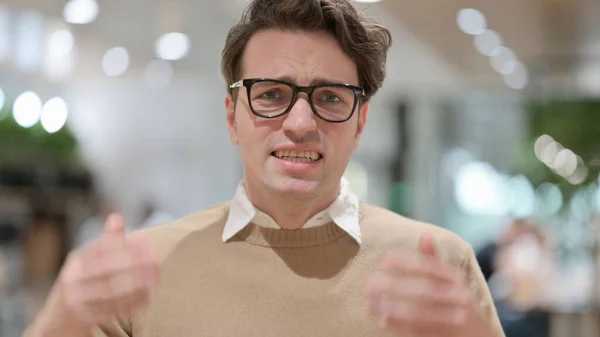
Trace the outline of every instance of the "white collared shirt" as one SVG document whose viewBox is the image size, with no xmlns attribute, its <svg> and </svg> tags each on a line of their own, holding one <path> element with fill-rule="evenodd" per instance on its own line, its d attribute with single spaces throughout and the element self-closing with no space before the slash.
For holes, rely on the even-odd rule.
<svg viewBox="0 0 600 337">
<path fill-rule="evenodd" d="M 349 189 L 349 182 L 342 176 L 340 192 L 337 198 L 328 208 L 312 217 L 302 228 L 310 228 L 324 225 L 332 221 L 349 235 L 359 244 L 361 243 L 361 238 L 359 222 L 359 198 Z M 271 216 L 255 208 L 248 198 L 243 181 L 239 185 L 230 207 L 228 218 L 225 224 L 222 238 L 225 243 L 252 222 L 261 227 L 280 229 L 280 226 L 275 222 Z"/>
</svg>

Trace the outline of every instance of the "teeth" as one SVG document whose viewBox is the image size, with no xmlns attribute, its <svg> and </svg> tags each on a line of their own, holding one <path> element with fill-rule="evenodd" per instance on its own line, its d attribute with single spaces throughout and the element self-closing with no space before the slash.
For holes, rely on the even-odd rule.
<svg viewBox="0 0 600 337">
<path fill-rule="evenodd" d="M 284 150 L 286 151 L 275 151 L 274 155 L 279 158 L 291 161 L 302 162 L 309 162 L 319 160 L 320 156 L 317 152 L 311 151 L 304 151 L 300 152 L 296 151 Z"/>
</svg>

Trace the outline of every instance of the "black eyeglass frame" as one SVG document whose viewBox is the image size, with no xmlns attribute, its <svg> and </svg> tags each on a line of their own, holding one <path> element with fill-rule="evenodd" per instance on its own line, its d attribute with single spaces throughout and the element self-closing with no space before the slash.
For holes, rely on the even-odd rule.
<svg viewBox="0 0 600 337">
<path fill-rule="evenodd" d="M 243 79 L 230 85 L 231 90 L 242 87 L 246 87 L 247 97 L 251 112 L 255 115 L 262 118 L 272 119 L 280 117 L 290 112 L 293 107 L 296 103 L 299 93 L 303 92 L 307 94 L 310 106 L 313 113 L 318 117 L 325 121 L 332 123 L 342 123 L 348 121 L 353 116 L 359 102 L 359 100 L 365 98 L 366 96 L 363 88 L 361 87 L 348 84 L 322 84 L 311 86 L 298 86 L 292 83 L 280 80 L 265 78 L 251 78 L 247 79 Z M 283 84 L 291 87 L 293 91 L 293 95 L 289 105 L 283 112 L 272 116 L 267 116 L 257 113 L 252 106 L 251 89 L 253 85 L 261 82 L 271 82 Z M 328 119 L 319 114 L 313 102 L 312 97 L 314 91 L 323 87 L 334 87 L 347 88 L 352 90 L 354 94 L 354 100 L 352 110 L 348 117 L 342 120 L 334 120 Z"/>
</svg>

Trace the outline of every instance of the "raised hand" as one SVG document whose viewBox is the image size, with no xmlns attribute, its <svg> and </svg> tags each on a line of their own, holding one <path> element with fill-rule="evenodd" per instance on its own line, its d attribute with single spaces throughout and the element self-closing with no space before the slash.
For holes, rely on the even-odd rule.
<svg viewBox="0 0 600 337">
<path fill-rule="evenodd" d="M 60 321 L 67 321 L 75 326 L 92 326 L 103 323 L 120 315 L 132 314 L 139 310 L 144 308 L 148 301 L 150 288 L 157 282 L 159 262 L 149 243 L 143 235 L 136 233 L 126 238 L 123 220 L 119 215 L 113 214 L 107 220 L 102 237 L 86 246 L 70 253 L 61 272 L 47 304 L 54 308 L 47 308 L 47 315 L 56 315 L 60 312 L 65 313 L 69 316 L 56 318 Z"/>
<path fill-rule="evenodd" d="M 382 328 L 399 333 L 408 333 L 416 337 L 444 337 L 465 336 L 475 316 L 466 279 L 464 272 L 445 263 L 438 255 L 434 246 L 433 236 L 425 233 L 420 239 L 418 253 L 389 252 L 385 258 L 380 272 L 368 279 L 366 286 L 366 293 L 368 309 L 373 316 L 377 318 Z"/>
</svg>

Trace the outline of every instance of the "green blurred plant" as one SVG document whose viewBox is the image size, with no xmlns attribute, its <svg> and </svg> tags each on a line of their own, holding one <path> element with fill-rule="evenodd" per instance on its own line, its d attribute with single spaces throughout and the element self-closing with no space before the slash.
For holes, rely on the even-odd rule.
<svg viewBox="0 0 600 337">
<path fill-rule="evenodd" d="M 63 166 L 79 166 L 79 161 L 77 153 L 77 141 L 67 126 L 55 133 L 50 134 L 44 130 L 39 122 L 31 128 L 24 128 L 17 124 L 12 116 L 12 112 L 6 108 L 0 112 L 0 165 L 7 166 L 33 162 Z"/>
<path fill-rule="evenodd" d="M 565 197 L 569 198 L 582 187 L 597 179 L 600 169 L 600 100 L 589 100 L 556 100 L 540 102 L 530 102 L 526 110 L 529 116 L 529 129 L 531 137 L 521 148 L 519 156 L 515 162 L 517 163 L 515 170 L 527 176 L 536 187 L 545 182 L 549 182 L 559 185 Z M 537 138 L 546 133 L 565 148 L 569 149 L 582 158 L 589 171 L 586 180 L 578 185 L 573 185 L 564 178 L 555 173 L 535 156 L 534 145 Z"/>
</svg>

